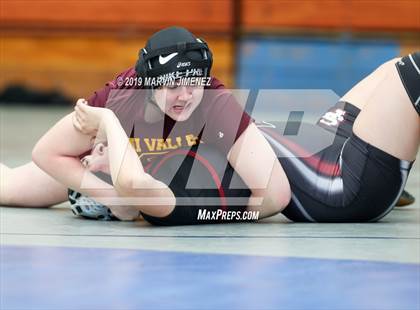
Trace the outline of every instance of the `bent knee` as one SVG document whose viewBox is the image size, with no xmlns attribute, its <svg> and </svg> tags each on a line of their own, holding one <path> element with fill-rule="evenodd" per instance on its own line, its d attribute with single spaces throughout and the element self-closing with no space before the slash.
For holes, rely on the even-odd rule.
<svg viewBox="0 0 420 310">
<path fill-rule="evenodd" d="M 391 70 L 395 70 L 395 64 L 401 60 L 401 57 L 397 57 L 389 60 L 380 65 L 377 70 L 381 71 L 385 71 L 389 72 Z"/>
<path fill-rule="evenodd" d="M 384 63 L 387 64 L 396 65 L 394 64 L 400 61 L 402 57 L 396 57 L 394 58 L 393 58 L 390 60 Z"/>
</svg>

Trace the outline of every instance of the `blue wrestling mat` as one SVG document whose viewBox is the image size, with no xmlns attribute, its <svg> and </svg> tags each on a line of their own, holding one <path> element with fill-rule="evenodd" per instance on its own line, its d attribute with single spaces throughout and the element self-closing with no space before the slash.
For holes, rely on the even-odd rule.
<svg viewBox="0 0 420 310">
<path fill-rule="evenodd" d="M 2 309 L 280 309 L 419 309 L 419 283 L 420 265 L 351 260 L 317 259 L 304 258 L 214 254 L 201 254 L 137 250 L 52 247 L 34 247 L 2 246 L 1 251 L 1 305 Z"/>
</svg>

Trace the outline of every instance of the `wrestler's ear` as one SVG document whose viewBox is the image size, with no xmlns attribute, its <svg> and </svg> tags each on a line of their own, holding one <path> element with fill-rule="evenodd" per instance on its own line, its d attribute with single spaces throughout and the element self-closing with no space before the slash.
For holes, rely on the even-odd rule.
<svg viewBox="0 0 420 310">
<path fill-rule="evenodd" d="M 95 150 L 99 155 L 103 155 L 105 150 L 105 145 L 103 143 L 99 143 L 95 146 Z"/>
<path fill-rule="evenodd" d="M 104 154 L 105 147 L 106 146 L 102 143 L 101 142 L 98 148 L 99 153 L 102 155 Z"/>
</svg>

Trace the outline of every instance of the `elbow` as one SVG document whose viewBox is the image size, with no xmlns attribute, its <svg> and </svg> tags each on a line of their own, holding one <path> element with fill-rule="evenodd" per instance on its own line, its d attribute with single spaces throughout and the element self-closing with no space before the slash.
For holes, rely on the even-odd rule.
<svg viewBox="0 0 420 310">
<path fill-rule="evenodd" d="M 267 201 L 270 202 L 269 204 L 272 209 L 272 212 L 275 213 L 281 212 L 289 203 L 291 198 L 291 192 L 286 190 L 275 190 L 277 191 L 270 192 L 266 197 Z"/>
<path fill-rule="evenodd" d="M 279 208 L 279 212 L 283 210 L 289 203 L 291 199 L 291 192 L 290 188 L 286 190 L 280 190 L 277 194 L 275 198 L 276 200 L 276 204 Z"/>
<path fill-rule="evenodd" d="M 279 212 L 283 210 L 290 202 L 292 194 L 289 182 L 283 182 L 282 181 L 281 186 L 275 186 L 272 191 L 270 191 L 272 194 L 274 202 L 275 200 L 275 205 L 279 207 Z"/>
<path fill-rule="evenodd" d="M 138 192 L 141 189 L 145 189 L 147 185 L 146 184 L 146 180 L 142 178 L 136 176 L 132 176 L 128 175 L 128 176 L 121 175 L 117 180 L 114 185 L 115 188 L 120 195 L 125 196 L 135 196 Z"/>
<path fill-rule="evenodd" d="M 42 168 L 43 167 L 45 162 L 46 162 L 46 153 L 42 148 L 38 142 L 33 149 L 31 154 L 31 158 L 32 160 L 37 166 Z"/>
<path fill-rule="evenodd" d="M 262 193 L 263 201 L 262 205 L 266 213 L 272 215 L 276 214 L 282 211 L 289 203 L 291 199 L 291 193 L 290 188 L 281 188 L 277 187 L 275 188 L 271 188 L 267 189 Z"/>
<path fill-rule="evenodd" d="M 266 196 L 270 202 L 270 204 L 275 212 L 276 213 L 281 212 L 290 202 L 292 194 L 290 184 L 284 171 L 279 165 L 278 168 L 274 170 L 271 178 L 266 190 Z"/>
<path fill-rule="evenodd" d="M 133 186 L 134 182 L 131 179 L 127 178 L 123 178 L 119 177 L 117 181 L 114 184 L 115 190 L 122 196 L 131 196 L 134 190 Z"/>
<path fill-rule="evenodd" d="M 34 147 L 32 150 L 31 157 L 32 161 L 40 168 L 46 172 L 50 169 L 51 166 L 56 160 L 59 156 L 52 151 L 54 151 L 51 147 L 47 147 L 42 141 L 39 141 Z"/>
</svg>

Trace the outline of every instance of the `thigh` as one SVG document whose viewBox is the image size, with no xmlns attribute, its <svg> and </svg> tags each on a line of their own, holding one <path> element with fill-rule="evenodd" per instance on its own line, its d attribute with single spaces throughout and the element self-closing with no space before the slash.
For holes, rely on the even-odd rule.
<svg viewBox="0 0 420 310">
<path fill-rule="evenodd" d="M 386 77 L 386 73 L 390 65 L 392 65 L 401 58 L 395 58 L 383 64 L 349 90 L 340 100 L 341 101 L 349 102 L 358 108 L 362 110 L 382 80 Z"/>
<path fill-rule="evenodd" d="M 343 145 L 339 162 L 339 173 L 328 184 L 321 180 L 326 178 L 318 170 L 319 176 L 313 180 L 318 187 L 302 184 L 304 182 L 292 183 L 294 195 L 291 204 L 282 212 L 285 216 L 294 221 L 301 222 L 359 222 L 376 221 L 383 217 L 391 210 L 402 191 L 408 176 L 411 166 L 410 162 L 402 161 L 367 143 L 353 134 Z M 338 150 L 330 150 L 334 154 Z"/>
<path fill-rule="evenodd" d="M 5 205 L 27 207 L 48 207 L 63 202 L 67 200 L 67 188 L 47 174 L 32 162 L 15 168 L 6 169 L 4 176 L 2 173 L 2 178 L 6 176 L 7 182 L 2 182 L 2 201 Z"/>
<path fill-rule="evenodd" d="M 354 133 L 364 141 L 400 159 L 411 161 L 415 159 L 418 149 L 420 137 L 420 123 L 418 115 L 413 106 L 404 87 L 394 64 L 387 67 L 385 77 L 379 84 L 356 119 L 353 128 Z"/>
</svg>

